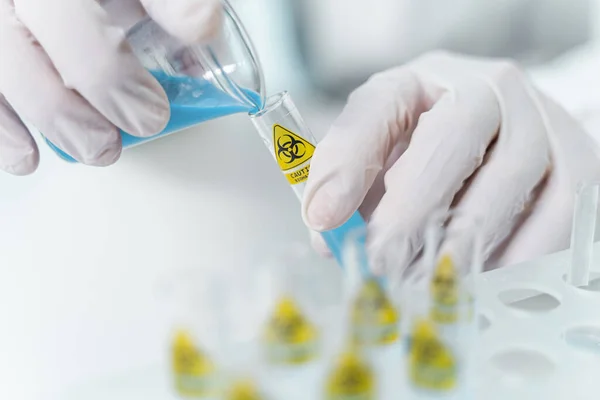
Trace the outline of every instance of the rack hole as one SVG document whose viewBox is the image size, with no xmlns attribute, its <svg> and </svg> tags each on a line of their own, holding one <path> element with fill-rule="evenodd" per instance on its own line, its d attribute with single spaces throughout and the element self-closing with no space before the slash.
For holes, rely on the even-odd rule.
<svg viewBox="0 0 600 400">
<path fill-rule="evenodd" d="M 502 303 L 511 308 L 532 313 L 540 313 L 550 311 L 560 306 L 560 301 L 555 297 L 545 292 L 531 288 L 522 288 L 518 289 L 511 289 L 499 293 L 498 297 Z"/>
<path fill-rule="evenodd" d="M 548 357 L 542 353 L 534 350 L 522 349 L 514 349 L 494 355 L 491 360 L 494 366 L 509 377 L 517 381 L 526 382 L 533 379 L 537 380 L 546 378 L 554 372 L 555 366 L 553 362 Z"/>
<path fill-rule="evenodd" d="M 488 329 L 491 325 L 491 323 L 490 319 L 483 314 L 479 314 L 478 317 L 478 327 L 480 331 L 484 331 Z"/>
<path fill-rule="evenodd" d="M 579 349 L 600 355 L 600 326 L 581 326 L 566 330 L 563 336 L 566 343 Z"/>
</svg>

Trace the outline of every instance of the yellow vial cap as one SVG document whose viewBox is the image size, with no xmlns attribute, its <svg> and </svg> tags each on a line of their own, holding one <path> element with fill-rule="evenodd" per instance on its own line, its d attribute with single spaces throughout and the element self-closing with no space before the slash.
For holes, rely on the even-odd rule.
<svg viewBox="0 0 600 400">
<path fill-rule="evenodd" d="M 248 379 L 238 380 L 230 387 L 225 396 L 225 400 L 261 400 L 263 399 L 257 386 L 253 381 Z"/>
<path fill-rule="evenodd" d="M 173 369 L 175 373 L 198 376 L 202 376 L 206 374 L 214 371 L 214 364 L 209 360 L 208 356 L 195 346 L 189 334 L 180 330 L 175 336 L 173 347 Z"/>
<path fill-rule="evenodd" d="M 371 369 L 354 349 L 355 348 L 351 348 L 340 355 L 335 364 L 333 370 L 328 377 L 326 389 L 326 400 L 371 400 L 375 398 L 374 394 L 375 390 L 374 377 Z"/>
<path fill-rule="evenodd" d="M 441 257 L 436 267 L 430 288 L 431 290 L 432 301 L 431 318 L 436 322 L 445 324 L 454 323 L 458 318 L 458 279 L 456 267 L 452 259 L 448 254 Z"/>
<path fill-rule="evenodd" d="M 269 359 L 273 362 L 279 363 L 296 364 L 301 364 L 314 358 L 317 351 L 317 330 L 304 315 L 291 297 L 285 296 L 278 302 L 266 328 L 265 340 Z"/>
<path fill-rule="evenodd" d="M 457 374 L 456 361 L 439 337 L 433 322 L 423 319 L 416 322 L 414 326 L 410 351 L 410 377 L 412 381 L 416 386 L 421 388 L 439 391 L 446 391 L 454 388 L 457 380 Z"/>
<path fill-rule="evenodd" d="M 177 392 L 182 395 L 188 397 L 204 397 L 213 393 L 213 374 L 215 371 L 215 366 L 206 354 L 199 349 L 193 342 L 192 338 L 187 332 L 179 331 L 174 338 L 172 348 L 172 367 L 175 378 L 175 384 Z"/>
<path fill-rule="evenodd" d="M 394 342 L 399 338 L 398 327 L 398 315 L 397 311 L 378 281 L 375 279 L 369 279 L 364 282 L 355 300 L 352 312 L 352 320 L 355 339 L 360 343 L 366 343 L 382 345 L 389 344 Z"/>
</svg>

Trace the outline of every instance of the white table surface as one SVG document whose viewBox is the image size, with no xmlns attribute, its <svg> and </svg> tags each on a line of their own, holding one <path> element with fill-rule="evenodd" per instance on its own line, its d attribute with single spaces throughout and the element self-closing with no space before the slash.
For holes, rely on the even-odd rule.
<svg viewBox="0 0 600 400">
<path fill-rule="evenodd" d="M 36 174 L 21 179 L 0 173 L 0 319 L 2 323 L 0 331 L 0 398 L 31 399 L 62 399 L 69 389 L 82 383 L 155 364 L 160 356 L 166 324 L 156 300 L 156 286 L 164 274 L 175 268 L 201 268 L 207 265 L 234 265 L 255 254 L 257 246 L 279 241 L 308 240 L 300 215 L 299 203 L 246 117 L 240 115 L 219 120 L 128 150 L 117 164 L 109 168 L 94 168 L 68 164 L 58 159 L 43 144 L 41 166 Z M 327 117 L 309 119 L 317 131 Z"/>
</svg>

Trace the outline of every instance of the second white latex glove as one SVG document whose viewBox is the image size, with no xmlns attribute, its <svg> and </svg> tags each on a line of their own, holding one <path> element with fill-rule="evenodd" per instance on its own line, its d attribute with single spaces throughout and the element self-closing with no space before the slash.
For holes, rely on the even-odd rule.
<svg viewBox="0 0 600 400">
<path fill-rule="evenodd" d="M 340 226 L 357 208 L 368 222 L 368 246 L 374 257 L 401 240 L 412 256 L 422 247 L 424 228 L 433 211 L 458 207 L 466 214 L 482 218 L 484 254 L 491 267 L 510 264 L 568 247 L 576 186 L 580 180 L 600 178 L 600 153 L 595 143 L 576 121 L 559 106 L 534 88 L 519 68 L 509 61 L 473 58 L 442 52 L 435 52 L 424 56 L 407 65 L 377 74 L 350 96 L 347 105 L 315 152 L 303 204 L 303 216 L 308 226 L 319 232 Z M 325 248 L 317 234 L 312 237 L 318 249 Z"/>
<path fill-rule="evenodd" d="M 148 14 L 172 34 L 186 42 L 200 41 L 211 33 L 220 23 L 220 0 L 119 0 L 99 2 L 95 0 L 0 0 L 0 169 L 18 175 L 24 175 L 35 171 L 39 161 L 38 148 L 23 121 L 27 121 L 43 134 L 54 144 L 82 163 L 101 166 L 111 164 L 119 158 L 121 151 L 119 128 L 135 136 L 151 136 L 161 131 L 169 120 L 169 105 L 166 95 L 156 80 L 138 62 L 125 39 L 125 29 Z"/>
</svg>

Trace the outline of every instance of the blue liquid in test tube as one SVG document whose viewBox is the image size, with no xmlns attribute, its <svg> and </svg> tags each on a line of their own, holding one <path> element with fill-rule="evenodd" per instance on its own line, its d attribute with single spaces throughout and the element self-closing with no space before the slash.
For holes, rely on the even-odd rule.
<svg viewBox="0 0 600 400">
<path fill-rule="evenodd" d="M 346 222 L 339 227 L 331 230 L 322 232 L 321 234 L 332 254 L 340 266 L 343 266 L 342 253 L 344 246 L 347 242 L 349 235 L 353 234 L 362 229 L 366 229 L 366 223 L 357 210 Z M 360 236 L 355 239 L 359 241 L 358 245 L 365 246 L 365 236 Z"/>
</svg>

